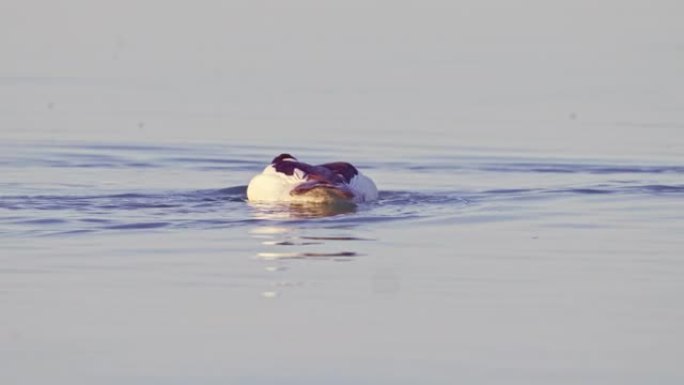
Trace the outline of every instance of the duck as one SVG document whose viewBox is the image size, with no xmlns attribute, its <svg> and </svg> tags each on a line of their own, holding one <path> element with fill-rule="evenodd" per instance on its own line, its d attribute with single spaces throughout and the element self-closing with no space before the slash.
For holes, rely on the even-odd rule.
<svg viewBox="0 0 684 385">
<path fill-rule="evenodd" d="M 349 203 L 354 204 L 373 201 L 378 199 L 378 190 L 373 180 L 359 171 L 355 166 L 346 162 L 336 162 L 314 165 L 302 162 L 288 153 L 282 153 L 274 158 L 262 171 L 251 179 L 247 187 L 247 199 L 251 202 L 276 202 L 332 204 L 343 203 Z"/>
</svg>

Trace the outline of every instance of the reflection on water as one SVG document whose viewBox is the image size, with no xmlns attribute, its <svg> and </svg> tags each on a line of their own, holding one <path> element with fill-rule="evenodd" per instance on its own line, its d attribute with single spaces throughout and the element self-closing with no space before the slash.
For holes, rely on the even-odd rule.
<svg viewBox="0 0 684 385">
<path fill-rule="evenodd" d="M 257 252 L 256 257 L 262 260 L 308 259 L 306 258 L 326 259 L 331 259 L 337 261 L 345 261 L 352 257 L 359 257 L 361 253 L 346 248 L 341 250 L 337 249 L 333 250 L 328 249 L 329 243 L 324 241 L 367 241 L 369 239 L 352 236 L 318 236 L 304 235 L 301 233 L 315 231 L 330 231 L 330 229 L 320 228 L 304 228 L 279 226 L 258 226 L 250 231 L 252 237 L 259 239 L 262 246 L 267 246 L 267 250 Z M 312 250 L 310 246 L 314 246 L 319 250 Z M 293 250 L 293 247 L 301 248 L 301 250 Z"/>
<path fill-rule="evenodd" d="M 261 292 L 261 297 L 271 299 L 279 297 L 285 288 L 301 287 L 304 283 L 292 279 L 292 269 L 296 269 L 300 263 L 308 261 L 323 261 L 346 262 L 352 261 L 363 254 L 350 246 L 357 246 L 351 242 L 364 242 L 372 239 L 359 237 L 349 234 L 339 234 L 340 231 L 348 232 L 354 229 L 346 229 L 319 227 L 302 227 L 284 224 L 286 225 L 262 225 L 254 227 L 250 232 L 251 236 L 258 241 L 261 246 L 255 254 L 255 259 L 267 265 L 262 269 L 275 275 L 269 282 L 269 287 Z M 340 242 L 345 242 L 341 246 Z"/>
<path fill-rule="evenodd" d="M 300 219 L 328 217 L 352 213 L 356 212 L 357 208 L 356 204 L 350 203 L 322 204 L 310 203 L 259 203 L 249 202 L 250 207 L 254 208 L 252 215 L 258 219 L 276 220 L 291 219 Z"/>
<path fill-rule="evenodd" d="M 259 257 L 265 259 L 292 259 L 315 258 L 323 258 L 346 257 L 355 257 L 360 255 L 356 252 L 348 251 L 341 251 L 339 252 L 261 252 L 256 255 Z M 342 261 L 342 259 L 334 259 L 338 261 Z M 348 259 L 344 259 L 345 262 Z"/>
</svg>

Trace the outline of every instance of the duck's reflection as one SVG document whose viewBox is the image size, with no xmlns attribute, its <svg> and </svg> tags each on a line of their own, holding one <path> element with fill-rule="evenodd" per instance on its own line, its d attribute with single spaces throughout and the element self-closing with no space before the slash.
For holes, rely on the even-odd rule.
<svg viewBox="0 0 684 385">
<path fill-rule="evenodd" d="M 251 233 L 253 237 L 261 240 L 261 245 L 266 246 L 268 250 L 258 252 L 256 255 L 258 259 L 268 261 L 278 260 L 314 258 L 319 259 L 332 259 L 336 261 L 347 261 L 351 258 L 361 255 L 357 251 L 341 250 L 330 251 L 328 250 L 310 250 L 311 245 L 318 249 L 327 248 L 326 241 L 364 241 L 369 239 L 360 238 L 351 236 L 336 236 L 332 235 L 324 236 L 318 236 L 304 235 L 303 232 L 320 231 L 334 231 L 329 229 L 311 229 L 283 226 L 258 226 L 252 229 Z M 305 249 L 298 252 L 292 249 L 298 247 Z M 287 249 L 280 251 L 281 247 L 287 247 Z M 341 230 L 335 229 L 336 232 Z"/>
<path fill-rule="evenodd" d="M 287 221 L 282 218 L 290 218 L 293 212 L 289 209 L 285 211 L 275 210 L 273 206 L 269 206 L 266 212 L 262 206 L 257 211 L 259 216 L 277 220 L 259 221 L 263 224 L 255 226 L 249 234 L 260 243 L 254 259 L 261 263 L 268 277 L 268 287 L 260 293 L 263 298 L 278 298 L 285 291 L 304 285 L 308 283 L 291 278 L 300 274 L 292 273 L 291 269 L 300 267 L 303 262 L 312 261 L 350 262 L 364 254 L 355 249 L 362 242 L 372 240 L 355 236 L 355 228 L 345 228 L 326 226 L 311 226 L 308 222 L 304 224 L 300 221 Z M 304 214 L 312 214 L 308 207 Z M 296 215 L 301 215 L 303 211 L 299 211 Z M 320 214 L 321 210 L 314 212 Z"/>
<path fill-rule="evenodd" d="M 355 257 L 360 255 L 358 253 L 349 251 L 343 251 L 339 252 L 334 252 L 330 253 L 322 252 L 262 252 L 257 254 L 257 257 L 266 260 L 300 259 L 311 258 L 335 258 L 336 261 L 348 261 L 348 259 L 340 259 L 340 257 Z"/>
<path fill-rule="evenodd" d="M 285 219 L 300 219 L 329 217 L 356 212 L 357 207 L 354 203 L 344 202 L 333 204 L 297 203 L 258 203 L 248 202 L 253 209 L 253 214 L 255 218 L 260 219 L 282 220 Z"/>
</svg>

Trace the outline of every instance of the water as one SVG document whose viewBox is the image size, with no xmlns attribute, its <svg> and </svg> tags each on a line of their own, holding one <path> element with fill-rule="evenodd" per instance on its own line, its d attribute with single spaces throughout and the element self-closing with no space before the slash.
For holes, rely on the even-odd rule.
<svg viewBox="0 0 684 385">
<path fill-rule="evenodd" d="M 402 159 L 378 157 L 361 160 L 359 166 L 376 179 L 382 190 L 379 201 L 342 213 L 247 204 L 244 185 L 272 154 L 271 147 L 223 145 L 161 145 L 40 142 L 11 142 L 3 145 L 0 231 L 3 243 L 0 296 L 3 312 L 3 383 L 24 383 L 25 379 L 51 382 L 158 383 L 246 383 L 449 383 L 454 379 L 492 383 L 677 382 L 683 378 L 680 368 L 683 279 L 684 164 L 534 157 L 486 152 L 409 150 Z M 320 148 L 300 149 L 300 158 L 324 161 Z"/>
<path fill-rule="evenodd" d="M 59 2 L 7 1 L 0 16 L 0 384 L 241 384 L 683 384 L 684 294 L 684 28 L 681 1 L 656 1 L 478 2 L 315 2 L 296 0 L 283 4 L 204 0 L 190 4 Z M 377 182 L 381 199 L 343 212 L 323 208 L 252 205 L 245 201 L 245 185 L 271 158 L 286 151 L 309 163 L 349 160 Z"/>
</svg>

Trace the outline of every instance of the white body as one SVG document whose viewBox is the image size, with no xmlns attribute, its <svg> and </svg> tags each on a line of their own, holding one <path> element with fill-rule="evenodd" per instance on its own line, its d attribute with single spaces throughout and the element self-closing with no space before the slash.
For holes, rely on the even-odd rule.
<svg viewBox="0 0 684 385">
<path fill-rule="evenodd" d="M 295 170 L 294 174 L 290 176 L 277 172 L 273 165 L 269 165 L 262 172 L 251 179 L 247 189 L 247 196 L 249 201 L 264 202 L 320 202 L 315 196 L 306 194 L 300 195 L 291 195 L 290 192 L 298 185 L 306 182 L 304 173 L 299 170 Z M 346 187 L 352 191 L 354 196 L 352 200 L 356 203 L 367 202 L 377 200 L 378 196 L 378 191 L 374 182 L 368 177 L 359 172 L 358 175 L 354 176 Z"/>
</svg>

